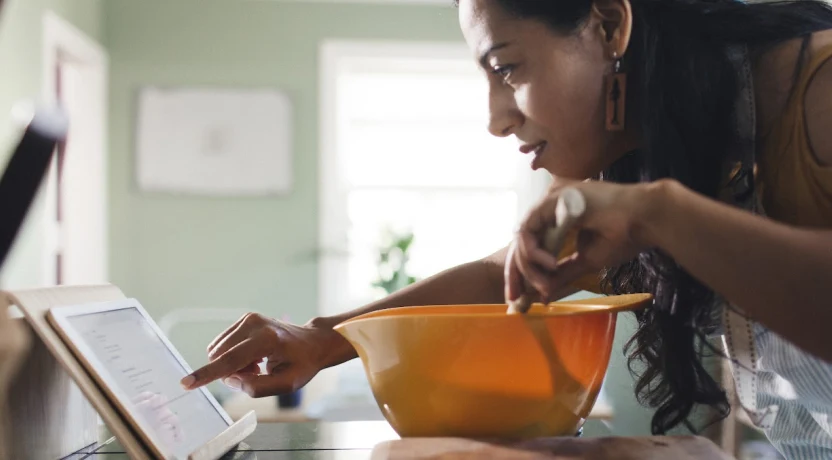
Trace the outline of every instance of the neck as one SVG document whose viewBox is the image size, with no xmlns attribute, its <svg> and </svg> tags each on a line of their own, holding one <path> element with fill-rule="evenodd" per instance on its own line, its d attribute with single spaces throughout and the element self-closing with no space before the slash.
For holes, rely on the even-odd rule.
<svg viewBox="0 0 832 460">
<path fill-rule="evenodd" d="M 605 157 L 606 161 L 599 169 L 599 172 L 607 169 L 614 163 L 626 155 L 642 147 L 643 144 L 641 131 L 638 123 L 634 120 L 628 123 L 623 131 L 617 131 L 609 133 L 609 139 Z"/>
</svg>

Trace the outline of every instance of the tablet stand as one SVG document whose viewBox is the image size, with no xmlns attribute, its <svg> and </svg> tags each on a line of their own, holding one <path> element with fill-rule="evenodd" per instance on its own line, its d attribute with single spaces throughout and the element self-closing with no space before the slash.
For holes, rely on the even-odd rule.
<svg viewBox="0 0 832 460">
<path fill-rule="evenodd" d="M 220 458 L 226 452 L 241 442 L 255 430 L 256 426 L 256 415 L 254 411 L 249 412 L 224 431 L 189 456 L 187 460 L 212 460 Z"/>
<path fill-rule="evenodd" d="M 33 340 L 42 342 L 57 363 L 51 374 L 53 379 L 64 377 L 68 374 L 125 450 L 130 458 L 136 460 L 152 458 L 152 454 L 132 427 L 121 415 L 48 322 L 46 315 L 50 308 L 58 306 L 111 301 L 126 298 L 121 290 L 115 286 L 106 284 L 90 286 L 65 286 L 0 292 L 0 307 L 7 311 L 10 306 L 18 306 L 33 331 Z M 14 440 L 21 446 L 32 447 L 52 441 L 48 434 L 77 428 L 79 421 L 65 418 L 39 419 L 30 415 L 34 412 L 50 414 L 50 407 L 45 411 L 32 411 L 25 408 L 15 411 L 13 425 L 18 427 L 14 435 L 22 437 Z M 251 411 L 205 445 L 189 456 L 189 460 L 216 460 L 253 432 L 256 426 L 256 415 Z M 31 399 L 31 392 L 48 390 L 50 382 L 29 382 L 19 385 L 13 385 L 10 401 Z M 91 442 L 97 441 L 97 420 L 93 419 L 91 427 L 89 421 L 85 421 L 84 432 L 91 428 L 96 437 Z M 67 455 L 73 452 L 58 452 L 58 457 Z M 68 401 L 57 401 L 58 404 L 66 405 Z M 33 452 L 26 450 L 28 458 Z M 48 458 L 39 454 L 36 458 Z M 49 450 L 40 448 L 44 454 Z M 48 457 L 55 458 L 50 451 Z"/>
</svg>

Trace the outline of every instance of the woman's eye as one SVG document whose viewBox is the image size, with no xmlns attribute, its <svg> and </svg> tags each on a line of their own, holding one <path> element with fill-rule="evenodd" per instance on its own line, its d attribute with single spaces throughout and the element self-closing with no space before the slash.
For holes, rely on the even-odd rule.
<svg viewBox="0 0 832 460">
<path fill-rule="evenodd" d="M 506 65 L 504 66 L 497 66 L 492 69 L 492 72 L 496 75 L 500 76 L 503 80 L 507 80 L 511 76 L 511 72 L 514 70 L 514 66 L 510 65 Z"/>
</svg>

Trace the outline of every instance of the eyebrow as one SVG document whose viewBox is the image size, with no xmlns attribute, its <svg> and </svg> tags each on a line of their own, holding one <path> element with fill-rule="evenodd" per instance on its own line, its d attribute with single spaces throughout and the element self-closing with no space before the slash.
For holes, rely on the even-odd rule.
<svg viewBox="0 0 832 460">
<path fill-rule="evenodd" d="M 487 60 L 490 54 L 500 49 L 507 47 L 510 44 L 507 42 L 497 43 L 497 44 L 493 45 L 484 52 L 480 57 L 479 62 L 482 67 L 488 67 Z"/>
</svg>

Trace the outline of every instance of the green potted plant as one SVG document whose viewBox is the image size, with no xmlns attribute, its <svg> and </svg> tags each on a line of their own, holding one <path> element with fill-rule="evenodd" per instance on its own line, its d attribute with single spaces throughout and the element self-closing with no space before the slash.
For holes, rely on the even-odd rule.
<svg viewBox="0 0 832 460">
<path fill-rule="evenodd" d="M 414 238 L 413 232 L 409 231 L 398 233 L 388 229 L 382 243 L 379 248 L 378 261 L 378 278 L 373 283 L 373 287 L 383 290 L 388 295 L 419 280 L 407 272 L 407 265 L 409 261 L 409 254 Z"/>
</svg>

